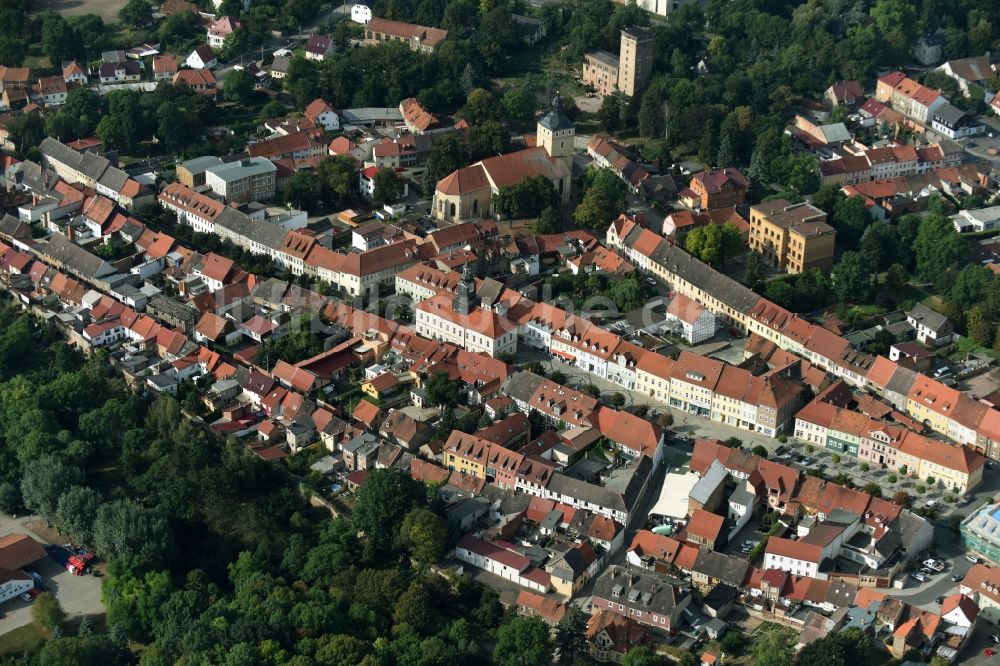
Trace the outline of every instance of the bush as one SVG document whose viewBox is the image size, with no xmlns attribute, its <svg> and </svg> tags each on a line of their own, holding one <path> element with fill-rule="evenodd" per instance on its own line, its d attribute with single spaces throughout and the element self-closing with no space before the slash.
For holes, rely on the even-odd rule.
<svg viewBox="0 0 1000 666">
<path fill-rule="evenodd" d="M 870 466 L 866 463 L 862 463 L 859 467 L 859 468 L 862 472 L 866 472 L 870 470 Z"/>
<path fill-rule="evenodd" d="M 935 483 L 935 478 L 932 476 L 928 476 L 926 481 L 928 486 L 933 486 Z"/>
<path fill-rule="evenodd" d="M 832 454 L 831 462 L 834 464 L 838 464 L 841 462 L 841 458 L 839 455 L 835 454 L 833 456 Z"/>
<path fill-rule="evenodd" d="M 899 468 L 899 473 L 905 476 L 908 472 L 907 466 L 905 465 L 904 465 Z"/>
<path fill-rule="evenodd" d="M 887 477 L 888 482 L 892 483 L 896 483 L 898 480 L 898 478 L 896 474 L 889 474 Z"/>
<path fill-rule="evenodd" d="M 946 494 L 943 498 L 943 501 L 950 504 L 954 502 L 955 500 L 954 496 L 950 494 Z"/>
<path fill-rule="evenodd" d="M 753 454 L 761 458 L 767 458 L 768 452 L 764 446 L 760 445 L 756 445 L 752 450 Z"/>
<path fill-rule="evenodd" d="M 740 448 L 743 444 L 743 440 L 737 437 L 731 437 L 725 440 L 725 444 L 729 447 L 734 448 Z"/>
<path fill-rule="evenodd" d="M 812 444 L 805 446 L 807 453 L 811 454 L 815 451 L 815 447 Z"/>
<path fill-rule="evenodd" d="M 926 486 L 922 485 L 917 485 L 915 489 L 917 493 L 921 494 L 925 493 L 927 489 Z"/>
<path fill-rule="evenodd" d="M 782 434 L 777 437 L 777 441 L 781 443 L 787 443 L 788 439 L 786 435 Z"/>
</svg>

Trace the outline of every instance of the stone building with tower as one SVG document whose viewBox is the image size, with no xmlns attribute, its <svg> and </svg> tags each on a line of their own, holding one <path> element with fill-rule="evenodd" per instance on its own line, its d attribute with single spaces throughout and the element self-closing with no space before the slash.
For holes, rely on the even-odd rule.
<svg viewBox="0 0 1000 666">
<path fill-rule="evenodd" d="M 651 78 L 655 49 L 654 37 L 649 30 L 639 27 L 630 27 L 621 31 L 619 56 L 603 51 L 599 51 L 585 54 L 582 77 L 583 83 L 592 86 L 599 95 L 606 95 L 619 92 L 629 97 L 641 93 Z"/>
<path fill-rule="evenodd" d="M 514 353 L 517 348 L 517 324 L 507 317 L 507 312 L 520 298 L 519 293 L 506 288 L 499 282 L 490 278 L 478 281 L 473 276 L 467 263 L 453 293 L 445 292 L 420 302 L 416 307 L 415 317 L 417 334 L 426 338 L 450 343 L 475 353 L 484 352 L 493 357 L 503 353 Z"/>
<path fill-rule="evenodd" d="M 558 193 L 562 203 L 569 203 L 570 197 L 572 156 L 574 152 L 575 126 L 560 109 L 560 102 L 558 96 L 553 101 L 553 109 L 538 121 L 536 131 L 538 145 L 511 153 L 489 158 L 453 172 L 437 183 L 432 208 L 434 217 L 441 220 L 454 221 L 481 218 L 494 215 L 493 198 L 502 187 L 511 187 L 524 179 L 541 175 L 548 179 Z"/>
</svg>

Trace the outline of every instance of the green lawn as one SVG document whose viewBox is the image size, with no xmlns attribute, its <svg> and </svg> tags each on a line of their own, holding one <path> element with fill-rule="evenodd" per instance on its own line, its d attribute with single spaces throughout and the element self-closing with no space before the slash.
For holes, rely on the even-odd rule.
<svg viewBox="0 0 1000 666">
<path fill-rule="evenodd" d="M 33 623 L 31 623 L 0 636 L 0 656 L 7 655 L 21 654 L 26 651 L 32 651 L 37 647 L 44 637 L 42 629 Z"/>
</svg>

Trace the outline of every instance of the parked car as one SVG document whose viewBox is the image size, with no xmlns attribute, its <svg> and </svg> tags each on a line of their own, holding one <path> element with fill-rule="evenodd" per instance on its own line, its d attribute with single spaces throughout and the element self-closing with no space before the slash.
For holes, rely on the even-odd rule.
<svg viewBox="0 0 1000 666">
<path fill-rule="evenodd" d="M 978 557 L 974 555 L 968 554 L 965 557 L 966 560 L 974 564 L 978 564 L 980 561 Z"/>
<path fill-rule="evenodd" d="M 923 574 L 919 573 L 911 573 L 910 578 L 922 583 L 927 581 L 927 576 Z"/>
<path fill-rule="evenodd" d="M 939 596 L 935 599 L 935 603 L 939 605 L 943 604 L 943 602 L 945 597 L 942 595 L 943 596 Z"/>
<path fill-rule="evenodd" d="M 995 644 L 1000 644 L 1000 634 L 994 634 L 990 636 L 990 640 Z"/>
<path fill-rule="evenodd" d="M 21 599 L 28 602 L 32 601 L 34 597 L 28 592 L 26 592 L 19 595 Z"/>
<path fill-rule="evenodd" d="M 959 582 L 963 580 L 964 579 L 964 575 L 960 574 L 956 574 L 951 577 L 952 582 Z"/>
</svg>

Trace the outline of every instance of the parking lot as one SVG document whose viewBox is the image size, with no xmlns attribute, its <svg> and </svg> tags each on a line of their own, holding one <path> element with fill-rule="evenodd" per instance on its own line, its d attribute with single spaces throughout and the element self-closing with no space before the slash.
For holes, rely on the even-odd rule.
<svg viewBox="0 0 1000 666">
<path fill-rule="evenodd" d="M 59 566 L 53 559 L 47 557 L 33 564 L 30 568 L 41 575 L 44 583 L 55 595 L 70 619 L 84 615 L 96 616 L 104 613 L 104 608 L 101 602 L 101 579 L 92 575 L 75 576 Z M 31 603 L 15 598 L 0 605 L 0 611 L 3 615 L 0 619 L 0 637 L 12 630 L 31 623 Z M 0 537 L 12 533 L 27 533 L 44 545 L 47 541 L 29 528 L 28 524 L 38 520 L 38 516 L 22 516 L 14 517 L 0 513 Z"/>
</svg>

